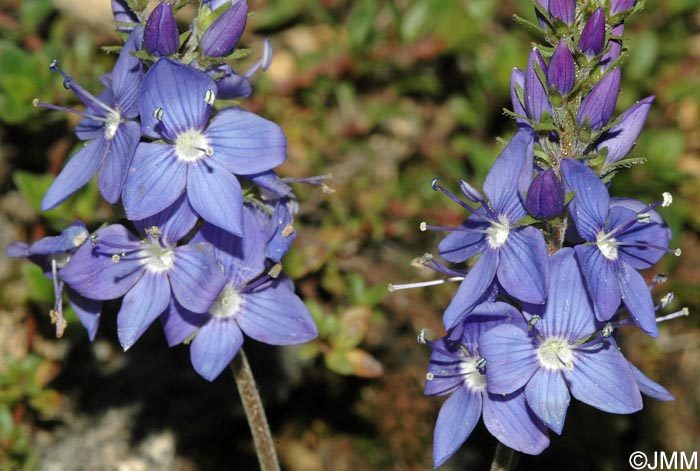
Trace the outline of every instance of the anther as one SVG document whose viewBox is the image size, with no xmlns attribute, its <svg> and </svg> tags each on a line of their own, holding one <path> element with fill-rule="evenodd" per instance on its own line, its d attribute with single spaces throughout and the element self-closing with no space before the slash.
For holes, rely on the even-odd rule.
<svg viewBox="0 0 700 471">
<path fill-rule="evenodd" d="M 604 327 L 602 330 L 602 336 L 605 338 L 610 337 L 612 334 L 614 330 L 614 329 L 611 323 L 609 321 Z"/>
<path fill-rule="evenodd" d="M 641 224 L 646 224 L 650 222 L 651 218 L 649 213 L 639 213 L 637 216 L 637 222 Z"/>
<path fill-rule="evenodd" d="M 421 222 L 419 226 L 420 230 L 420 231 L 424 232 L 427 231 L 427 223 L 425 222 Z"/>
<path fill-rule="evenodd" d="M 417 342 L 420 344 L 425 344 L 427 343 L 426 338 L 426 329 L 421 329 L 419 333 L 417 338 Z"/>
<path fill-rule="evenodd" d="M 674 298 L 675 297 L 673 292 L 669 292 L 661 298 L 660 303 L 660 308 L 664 308 L 668 306 L 673 302 Z"/>
<path fill-rule="evenodd" d="M 119 261 L 121 257 L 117 254 L 113 254 L 111 258 L 112 262 L 116 263 L 119 262 Z"/>
<path fill-rule="evenodd" d="M 291 224 L 287 224 L 281 232 L 281 235 L 284 237 L 289 237 L 294 231 L 294 226 L 290 223 Z"/>
<path fill-rule="evenodd" d="M 277 263 L 268 271 L 268 275 L 272 278 L 274 279 L 278 277 L 282 271 L 283 268 L 281 263 Z"/>
<path fill-rule="evenodd" d="M 682 252 L 680 248 L 678 248 L 672 253 L 676 256 L 680 256 L 682 253 Z"/>
<path fill-rule="evenodd" d="M 159 239 L 162 235 L 160 229 L 156 226 L 152 226 L 150 227 L 145 229 L 145 233 L 155 239 Z"/>
<path fill-rule="evenodd" d="M 430 381 L 434 379 L 434 374 L 432 372 L 428 372 L 427 374 L 426 372 L 426 380 Z"/>
<path fill-rule="evenodd" d="M 670 192 L 665 192 L 662 194 L 663 200 L 662 204 L 661 206 L 665 208 L 671 205 L 673 201 L 673 198 Z"/>
<path fill-rule="evenodd" d="M 668 278 L 667 275 L 663 274 L 664 273 L 659 273 L 654 276 L 652 282 L 652 287 L 667 282 Z"/>
<path fill-rule="evenodd" d="M 205 92 L 204 101 L 210 106 L 214 104 L 215 98 L 215 94 L 213 90 L 209 89 Z"/>
<path fill-rule="evenodd" d="M 486 359 L 482 357 L 480 357 L 475 363 L 474 365 L 477 370 L 483 371 L 486 366 Z"/>
<path fill-rule="evenodd" d="M 158 107 L 154 109 L 152 114 L 153 118 L 154 118 L 159 121 L 162 121 L 164 113 L 164 112 L 163 108 L 159 107 Z"/>
</svg>

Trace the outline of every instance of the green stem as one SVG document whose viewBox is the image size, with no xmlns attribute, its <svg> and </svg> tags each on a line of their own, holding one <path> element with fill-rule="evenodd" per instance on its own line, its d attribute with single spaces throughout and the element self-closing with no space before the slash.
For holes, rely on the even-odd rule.
<svg viewBox="0 0 700 471">
<path fill-rule="evenodd" d="M 260 465 L 262 471 L 281 471 L 273 440 L 259 393 L 251 369 L 242 347 L 236 355 L 230 365 L 244 408 L 245 413 L 252 433 L 254 444 Z"/>
<path fill-rule="evenodd" d="M 498 443 L 491 466 L 490 471 L 514 471 L 517 460 L 517 456 L 515 450 L 512 449 L 499 442 Z"/>
</svg>

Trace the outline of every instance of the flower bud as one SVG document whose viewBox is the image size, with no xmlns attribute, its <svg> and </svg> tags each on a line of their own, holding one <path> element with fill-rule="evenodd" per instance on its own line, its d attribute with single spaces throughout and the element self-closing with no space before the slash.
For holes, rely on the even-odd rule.
<svg viewBox="0 0 700 471">
<path fill-rule="evenodd" d="M 215 57 L 221 57 L 229 55 L 238 43 L 246 25 L 248 12 L 247 4 L 245 0 L 240 0 L 234 3 L 211 24 L 206 30 L 202 36 L 200 43 L 202 51 L 205 55 Z"/>
<path fill-rule="evenodd" d="M 548 68 L 547 77 L 547 83 L 550 87 L 554 87 L 563 95 L 567 95 L 573 88 L 575 81 L 575 67 L 574 60 L 568 48 L 563 39 L 559 43 L 554 52 Z"/>
<path fill-rule="evenodd" d="M 123 23 L 138 23 L 138 19 L 129 6 L 125 0 L 112 0 L 111 2 L 113 17 L 116 22 Z M 117 30 L 121 32 L 130 32 L 131 28 L 123 26 L 118 26 Z"/>
<path fill-rule="evenodd" d="M 606 161 L 608 165 L 623 159 L 631 150 L 640 134 L 655 96 L 650 96 L 636 103 L 621 115 L 619 123 L 604 133 L 601 139 L 596 146 L 599 150 L 606 147 L 608 150 Z"/>
<path fill-rule="evenodd" d="M 518 68 L 514 68 L 511 74 L 510 85 L 510 89 L 513 111 L 516 115 L 524 117 L 527 116 L 523 103 L 519 94 L 524 92 L 524 72 Z M 519 126 L 529 126 L 528 122 L 521 118 L 515 118 Z"/>
<path fill-rule="evenodd" d="M 563 183 L 562 183 L 551 168 L 538 174 L 531 183 L 525 199 L 525 207 L 529 214 L 538 219 L 546 220 L 554 217 L 560 214 L 564 207 L 565 195 Z"/>
<path fill-rule="evenodd" d="M 525 94 L 524 98 L 525 104 L 525 108 L 529 117 L 534 120 L 539 121 L 544 111 L 550 112 L 551 108 L 545 88 L 537 73 L 537 69 L 541 70 L 546 77 L 547 73 L 547 67 L 541 55 L 537 49 L 533 49 L 530 55 L 525 73 L 524 84 L 524 90 Z"/>
<path fill-rule="evenodd" d="M 611 0 L 610 7 L 610 15 L 616 15 L 620 13 L 624 12 L 634 7 L 637 2 L 634 0 Z"/>
<path fill-rule="evenodd" d="M 583 54 L 590 59 L 601 53 L 604 47 L 605 33 L 605 16 L 603 8 L 598 8 L 591 16 L 588 20 L 580 36 L 578 45 Z"/>
<path fill-rule="evenodd" d="M 616 67 L 596 84 L 582 102 L 577 115 L 577 123 L 582 126 L 588 119 L 591 129 L 596 130 L 602 128 L 610 119 L 614 111 L 619 91 L 621 75 L 620 68 Z"/>
<path fill-rule="evenodd" d="M 610 39 L 608 42 L 608 49 L 600 59 L 600 63 L 603 70 L 606 70 L 613 62 L 619 58 L 622 51 L 622 44 L 621 39 Z M 611 36 L 620 37 L 624 34 L 624 24 L 620 23 L 611 29 Z"/>
<path fill-rule="evenodd" d="M 549 0 L 549 12 L 551 17 L 559 19 L 568 25 L 572 25 L 575 19 L 576 0 Z"/>
<path fill-rule="evenodd" d="M 161 2 L 154 9 L 147 20 L 144 35 L 144 47 L 148 53 L 154 56 L 168 56 L 177 52 L 179 45 L 179 35 L 171 4 L 167 2 Z"/>
</svg>

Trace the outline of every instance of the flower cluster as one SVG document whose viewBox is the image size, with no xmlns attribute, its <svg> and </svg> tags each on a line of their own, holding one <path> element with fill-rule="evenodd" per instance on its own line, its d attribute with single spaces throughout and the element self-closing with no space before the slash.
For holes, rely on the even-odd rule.
<svg viewBox="0 0 700 471">
<path fill-rule="evenodd" d="M 162 1 L 148 14 L 143 1 L 112 0 L 115 22 L 126 39 L 112 71 L 100 79 L 105 88 L 98 96 L 86 91 L 53 61 L 50 68 L 64 76 L 64 86 L 73 91 L 86 107 L 82 112 L 35 101 L 35 105 L 82 115 L 75 135 L 86 144 L 67 163 L 43 197 L 42 210 L 57 207 L 97 175 L 99 191 L 108 203 L 122 205 L 126 220 L 123 224 L 105 224 L 91 235 L 80 221 L 70 226 L 59 236 L 46 238 L 30 246 L 17 242 L 6 251 L 12 257 L 26 257 L 40 265 L 54 282 L 57 299 L 53 311 L 59 336 L 65 328 L 61 305 L 64 284 L 71 304 L 93 340 L 96 334 L 102 301 L 123 298 L 117 318 L 119 340 L 124 349 L 130 348 L 158 317 L 170 345 L 189 343 L 193 368 L 208 381 L 216 378 L 237 353 L 243 342 L 243 333 L 259 341 L 277 345 L 303 343 L 317 336 L 316 326 L 289 280 L 282 275 L 280 261 L 296 236 L 293 221 L 296 205 L 292 189 L 272 170 L 286 160 L 286 136 L 277 124 L 236 106 L 216 107 L 217 99 L 240 99 L 251 95 L 250 75 L 270 65 L 272 50 L 266 40 L 262 58 L 245 74 L 236 73 L 228 62 L 246 54 L 236 49 L 249 15 L 245 0 L 203 0 L 189 29 L 181 35 L 174 17 L 181 4 Z"/>
<path fill-rule="evenodd" d="M 469 217 L 458 227 L 421 225 L 422 230 L 450 231 L 438 246 L 441 257 L 452 263 L 468 262 L 468 270 L 453 269 L 437 262 L 432 256 L 424 256 L 420 263 L 450 277 L 423 285 L 460 280 L 460 284 L 442 319 L 448 334 L 434 342 L 418 337 L 432 348 L 424 393 L 428 395 L 450 395 L 438 415 L 434 439 L 434 463 L 437 468 L 456 452 L 482 416 L 486 428 L 504 445 L 527 454 L 540 454 L 549 444 L 548 429 L 561 434 L 571 396 L 602 411 L 626 415 L 642 408 L 641 392 L 662 401 L 674 398 L 664 388 L 646 377 L 625 359 L 614 338 L 619 327 L 635 325 L 652 337 L 658 336 L 656 311 L 671 301 L 668 295 L 656 306 L 650 292 L 661 276 L 649 287 L 639 270 L 650 268 L 666 253 L 681 253 L 669 248 L 672 233 L 656 209 L 671 204 L 671 194 L 652 204 L 610 196 L 608 186 L 619 169 L 639 161 L 628 157 L 646 119 L 653 97 L 643 99 L 618 116 L 614 116 L 621 79 L 620 64 L 626 54 L 623 35 L 625 18 L 641 7 L 634 1 L 534 0 L 534 6 L 545 45 L 533 48 L 525 70 L 514 69 L 511 78 L 512 113 L 519 129 L 497 159 L 483 183 L 483 195 L 464 180 L 460 182 L 460 197 L 433 180 L 433 189 L 441 191 L 467 211 Z M 686 308 L 665 318 L 688 314 Z M 414 287 L 421 283 L 394 287 Z"/>
</svg>

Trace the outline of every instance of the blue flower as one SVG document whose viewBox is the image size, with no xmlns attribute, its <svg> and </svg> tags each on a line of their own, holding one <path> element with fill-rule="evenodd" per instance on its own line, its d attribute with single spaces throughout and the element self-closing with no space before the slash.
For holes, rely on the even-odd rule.
<svg viewBox="0 0 700 471">
<path fill-rule="evenodd" d="M 490 329 L 503 324 L 524 324 L 523 317 L 513 306 L 500 302 L 487 302 L 477 306 L 469 317 L 448 337 L 440 339 L 434 343 L 428 342 L 433 349 L 426 378 L 425 395 L 438 395 L 451 394 L 442 406 L 435 426 L 433 450 L 433 460 L 436 468 L 440 466 L 457 451 L 471 433 L 482 414 L 485 426 L 493 436 L 509 447 L 528 454 L 540 454 L 549 444 L 545 426 L 527 406 L 522 389 L 508 395 L 498 395 L 487 392 L 487 378 L 484 372 L 484 361 L 479 352 L 479 337 Z"/>
<path fill-rule="evenodd" d="M 637 102 L 619 116 L 619 122 L 604 133 L 595 145 L 597 150 L 607 149 L 605 164 L 610 165 L 621 160 L 626 157 L 633 147 L 640 134 L 652 103 L 655 97 L 651 96 Z"/>
<path fill-rule="evenodd" d="M 110 225 L 99 230 L 91 239 L 91 243 L 84 245 L 77 251 L 61 273 L 65 282 L 81 295 L 98 300 L 114 299 L 124 296 L 117 320 L 119 340 L 124 349 L 130 348 L 154 320 L 169 307 L 172 298 L 192 312 L 205 312 L 211 306 L 226 281 L 216 260 L 213 245 L 204 243 L 175 244 L 195 226 L 197 218 L 183 197 L 161 214 L 133 223 L 144 236 L 138 238 L 122 225 Z"/>
<path fill-rule="evenodd" d="M 534 326 L 529 332 L 513 325 L 500 325 L 486 332 L 479 339 L 480 352 L 486 360 L 486 376 L 489 392 L 496 394 L 509 394 L 524 387 L 527 402 L 537 416 L 556 433 L 561 433 L 571 395 L 581 401 L 606 412 L 622 414 L 634 412 L 642 408 L 640 390 L 632 369 L 612 338 L 602 333 L 601 325 L 597 322 L 572 248 L 564 248 L 551 256 L 549 293 L 545 309 L 527 305 L 525 309 Z"/>
<path fill-rule="evenodd" d="M 52 62 L 52 68 L 64 76 L 64 86 L 74 91 L 87 108 L 81 113 L 84 117 L 76 129 L 77 136 L 82 140 L 92 141 L 70 159 L 54 181 L 44 196 L 41 205 L 43 211 L 49 210 L 59 205 L 89 181 L 99 169 L 98 185 L 103 197 L 110 203 L 114 204 L 119 200 L 128 167 L 141 136 L 140 125 L 134 120 L 138 115 L 136 100 L 142 74 L 142 68 L 140 60 L 129 53 L 141 49 L 142 31 L 138 25 L 132 32 L 123 48 L 112 72 L 108 78 L 109 86 L 96 98 L 81 87 Z M 43 103 L 36 103 L 41 106 L 64 111 L 75 112 L 66 109 Z"/>
<path fill-rule="evenodd" d="M 444 315 L 444 324 L 449 329 L 458 324 L 481 299 L 496 278 L 507 294 L 522 301 L 537 304 L 545 303 L 548 276 L 547 253 L 545 241 L 541 232 L 532 226 L 517 226 L 518 222 L 527 215 L 519 190 L 524 191 L 529 186 L 532 175 L 533 143 L 532 133 L 523 130 L 517 134 L 503 151 L 486 177 L 483 188 L 489 203 L 472 188 L 462 181 L 462 192 L 472 201 L 481 205 L 475 209 L 461 202 L 473 214 L 458 228 L 446 228 L 454 231 L 439 244 L 440 255 L 450 262 L 462 262 L 478 254 L 482 254 L 466 275 Z"/>
<path fill-rule="evenodd" d="M 31 245 L 21 242 L 9 244 L 6 250 L 8 256 L 14 258 L 27 258 L 42 269 L 46 277 L 53 281 L 55 301 L 52 311 L 52 322 L 56 324 L 56 337 L 61 337 L 66 327 L 66 323 L 63 316 L 62 297 L 64 287 L 70 303 L 88 333 L 90 340 L 94 340 L 98 326 L 102 303 L 85 297 L 70 288 L 65 286 L 61 276 L 61 270 L 70 260 L 72 256 L 89 238 L 89 233 L 83 222 L 76 221 L 65 229 L 60 235 L 47 237 L 40 240 Z"/>
<path fill-rule="evenodd" d="M 633 319 L 648 335 L 656 336 L 658 332 L 654 307 L 649 288 L 637 270 L 649 268 L 654 264 L 668 251 L 671 233 L 661 217 L 652 209 L 662 203 L 651 205 L 628 199 L 611 199 L 605 186 L 593 171 L 584 164 L 571 159 L 565 159 L 561 165 L 567 191 L 574 191 L 575 195 L 570 204 L 570 213 L 578 233 L 587 243 L 575 246 L 576 256 L 581 266 L 597 319 L 605 322 L 616 314 L 622 300 Z"/>
<path fill-rule="evenodd" d="M 286 138 L 278 125 L 239 108 L 228 108 L 218 112 L 209 123 L 209 117 L 218 87 L 207 74 L 190 66 L 162 58 L 144 76 L 139 101 L 142 130 L 145 135 L 165 142 L 143 142 L 138 145 L 129 170 L 122 197 L 127 217 L 131 220 L 143 219 L 159 212 L 169 206 L 185 193 L 187 200 L 197 214 L 210 223 L 235 234 L 242 235 L 242 212 L 243 200 L 241 186 L 235 175 L 251 175 L 264 172 L 282 163 L 286 157 Z"/>
<path fill-rule="evenodd" d="M 193 367 L 201 376 L 210 381 L 214 380 L 230 362 L 243 344 L 243 333 L 259 341 L 274 345 L 288 345 L 306 342 L 316 337 L 317 328 L 301 299 L 294 293 L 292 284 L 282 277 L 276 279 L 267 272 L 269 268 L 264 255 L 268 237 L 267 228 L 262 225 L 259 210 L 244 206 L 244 237 L 233 235 L 210 224 L 204 225 L 193 241 L 207 242 L 215 246 L 218 261 L 223 266 L 227 281 L 211 308 L 204 315 L 191 312 L 179 303 L 173 302 L 162 318 L 166 337 L 171 346 L 179 344 L 197 332 L 190 345 L 190 356 Z M 272 275 L 277 275 L 273 266 Z"/>
</svg>

